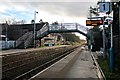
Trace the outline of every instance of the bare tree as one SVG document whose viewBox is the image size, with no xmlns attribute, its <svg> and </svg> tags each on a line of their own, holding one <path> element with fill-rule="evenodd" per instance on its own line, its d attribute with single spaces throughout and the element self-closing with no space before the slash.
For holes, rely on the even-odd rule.
<svg viewBox="0 0 120 80">
<path fill-rule="evenodd" d="M 1 21 L 2 23 L 6 23 L 6 20 L 8 24 L 25 24 L 27 22 L 24 20 L 17 21 L 15 18 L 5 18 L 1 19 Z"/>
</svg>

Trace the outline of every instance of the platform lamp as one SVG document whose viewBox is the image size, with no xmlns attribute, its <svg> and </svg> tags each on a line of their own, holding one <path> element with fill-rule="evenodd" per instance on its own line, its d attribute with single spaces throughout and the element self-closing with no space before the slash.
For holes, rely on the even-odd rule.
<svg viewBox="0 0 120 80">
<path fill-rule="evenodd" d="M 34 11 L 34 48 L 36 48 L 36 41 L 35 43 L 36 35 L 36 26 L 35 22 L 36 18 L 36 14 L 38 14 L 38 12 L 36 11 Z"/>
</svg>

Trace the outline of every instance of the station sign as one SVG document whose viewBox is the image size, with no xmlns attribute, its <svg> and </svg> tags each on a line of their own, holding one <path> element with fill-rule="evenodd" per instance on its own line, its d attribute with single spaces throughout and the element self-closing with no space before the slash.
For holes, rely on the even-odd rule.
<svg viewBox="0 0 120 80">
<path fill-rule="evenodd" d="M 94 26 L 103 25 L 102 20 L 86 20 L 86 26 Z"/>
<path fill-rule="evenodd" d="M 112 10 L 112 3 L 110 2 L 98 2 L 99 8 L 98 6 L 98 11 L 101 12 L 109 12 L 107 11 L 111 12 Z"/>
</svg>

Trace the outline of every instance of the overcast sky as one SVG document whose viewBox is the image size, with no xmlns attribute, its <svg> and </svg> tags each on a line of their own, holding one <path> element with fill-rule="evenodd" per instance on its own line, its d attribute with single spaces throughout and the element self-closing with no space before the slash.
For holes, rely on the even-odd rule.
<svg viewBox="0 0 120 80">
<path fill-rule="evenodd" d="M 39 22 L 40 18 L 41 19 L 44 21 L 51 23 L 57 21 L 60 23 L 63 22 L 76 22 L 81 24 L 85 26 L 85 21 L 89 14 L 88 11 L 89 11 L 89 7 L 91 6 L 95 6 L 98 0 L 18 0 L 20 1 L 16 0 L 1 0 L 0 3 L 0 23 L 6 20 L 13 18 L 18 21 L 22 20 L 26 20 L 27 23 L 31 23 L 32 18 L 33 20 L 34 15 L 34 11 L 38 11 L 38 14 L 36 14 L 36 22 Z"/>
<path fill-rule="evenodd" d="M 41 0 L 42 1 L 38 0 L 34 0 L 36 1 L 30 0 L 22 0 L 18 1 L 14 0 L 8 0 L 4 1 L 4 0 L 0 2 L 0 19 L 2 19 L 6 17 L 11 17 L 17 19 L 15 20 L 19 20 L 23 19 L 27 21 L 28 22 L 30 22 L 34 15 L 34 11 L 38 11 L 40 13 L 35 16 L 37 16 L 37 20 L 41 18 L 46 21 L 49 20 L 48 22 L 53 20 L 53 22 L 56 20 L 60 21 L 60 17 L 61 19 L 61 21 L 66 21 L 66 19 L 69 19 L 70 21 L 70 18 L 76 19 L 81 18 L 89 16 L 88 15 L 89 6 L 91 5 L 95 5 L 97 1 L 98 0 L 68 0 L 70 1 L 66 0 L 56 0 L 58 1 L 54 0 L 43 0 L 45 1 Z"/>
</svg>

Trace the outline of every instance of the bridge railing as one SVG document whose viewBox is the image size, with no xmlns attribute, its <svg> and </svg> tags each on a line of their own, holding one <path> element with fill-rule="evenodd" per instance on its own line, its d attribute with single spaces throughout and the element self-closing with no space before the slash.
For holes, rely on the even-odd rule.
<svg viewBox="0 0 120 80">
<path fill-rule="evenodd" d="M 79 32 L 83 34 L 83 35 L 87 33 L 88 28 L 77 23 L 61 23 L 63 24 L 51 25 L 53 24 L 48 25 L 46 24 L 42 27 L 43 28 L 38 31 L 37 32 L 37 36 L 40 37 L 42 36 L 40 35 L 44 36 L 42 35 L 46 35 L 50 32 L 73 32 L 71 31 L 75 32 Z"/>
<path fill-rule="evenodd" d="M 82 25 L 78 24 L 77 23 L 77 28 L 79 31 L 83 31 L 81 32 L 87 33 L 88 29 L 88 28 Z"/>
<path fill-rule="evenodd" d="M 87 32 L 88 28 L 77 23 L 61 23 L 63 24 L 53 25 L 49 25 L 49 29 L 50 31 L 59 30 L 76 30 L 77 31 L 78 30 L 83 32 Z"/>
<path fill-rule="evenodd" d="M 24 44 L 24 48 L 25 48 L 29 47 L 33 40 L 33 32 L 32 31 L 28 33 L 28 37 L 29 38 L 25 39 Z"/>
<path fill-rule="evenodd" d="M 61 25 L 57 24 L 59 25 L 54 25 L 50 24 L 49 27 L 49 31 L 60 30 L 61 30 Z"/>
<path fill-rule="evenodd" d="M 41 35 L 42 34 L 43 34 L 49 30 L 48 27 L 47 23 L 46 25 L 45 23 L 44 26 L 38 31 L 37 32 L 37 36 Z"/>
<path fill-rule="evenodd" d="M 63 30 L 76 30 L 77 29 L 76 24 L 72 23 L 62 23 L 64 24 L 53 25 L 49 25 L 49 31 L 53 31 L 58 30 L 60 31 L 61 30 L 65 31 Z"/>
<path fill-rule="evenodd" d="M 65 29 L 70 30 L 77 30 L 77 24 L 75 23 L 63 23 L 62 25 Z"/>
<path fill-rule="evenodd" d="M 29 34 L 29 32 L 26 33 L 22 36 L 16 40 L 16 47 L 18 47 L 24 40 L 28 38 Z"/>
</svg>

